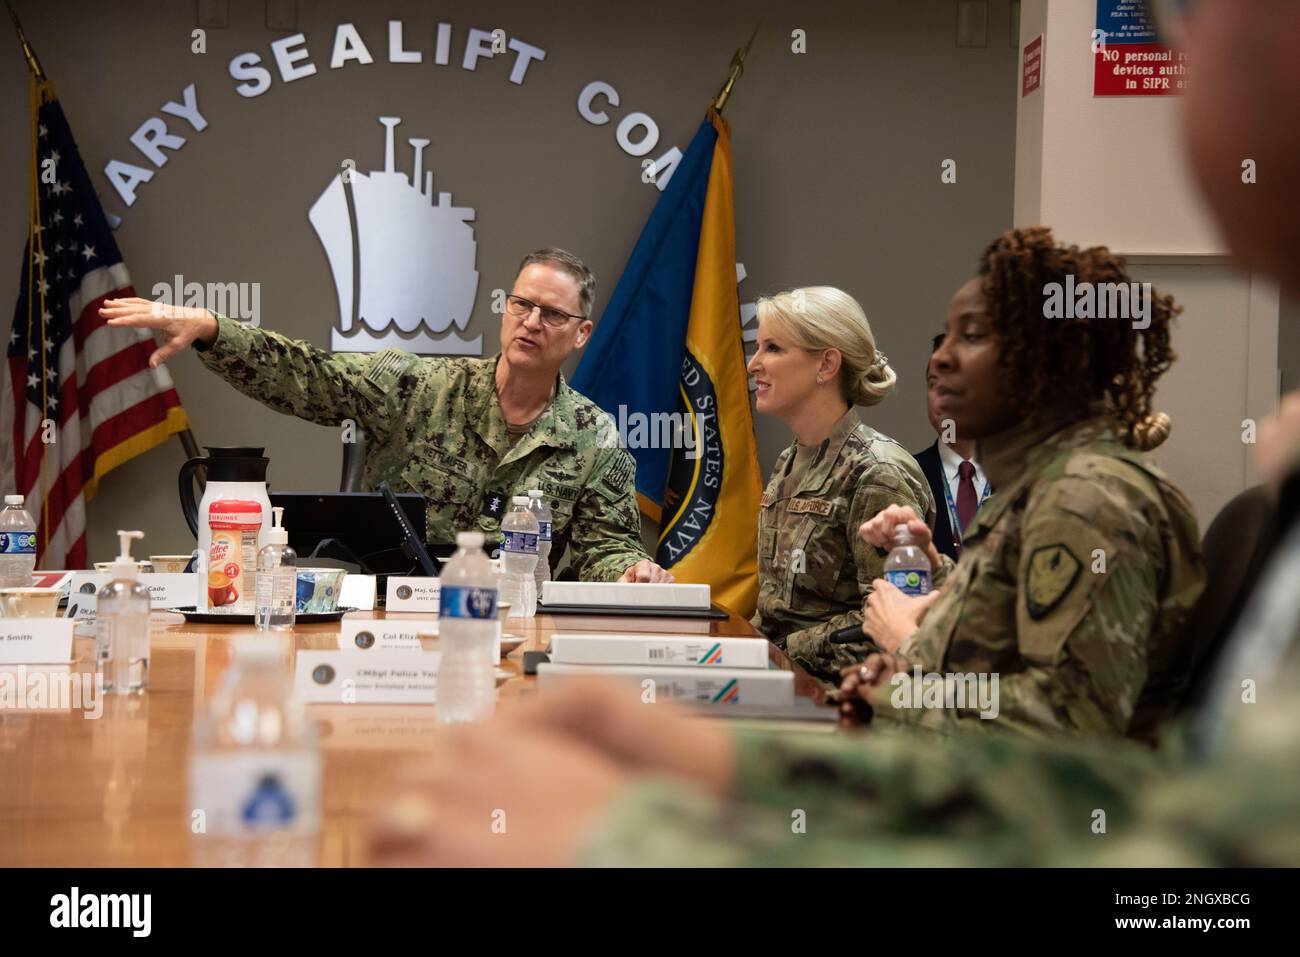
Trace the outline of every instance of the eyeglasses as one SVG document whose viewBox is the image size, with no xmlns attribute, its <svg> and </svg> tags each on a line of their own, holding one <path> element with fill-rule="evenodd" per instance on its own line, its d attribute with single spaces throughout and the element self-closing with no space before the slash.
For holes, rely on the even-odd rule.
<svg viewBox="0 0 1300 957">
<path fill-rule="evenodd" d="M 545 325 L 552 328 L 561 328 L 570 320 L 576 319 L 583 320 L 584 316 L 568 314 L 554 308 L 537 304 L 518 296 L 508 295 L 506 303 L 506 309 L 512 316 L 522 319 L 527 318 L 535 308 L 539 310 L 540 318 Z"/>
</svg>

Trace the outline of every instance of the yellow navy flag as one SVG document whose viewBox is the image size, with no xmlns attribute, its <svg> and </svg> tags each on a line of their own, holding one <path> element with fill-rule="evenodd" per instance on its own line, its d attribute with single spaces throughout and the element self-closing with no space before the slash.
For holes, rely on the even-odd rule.
<svg viewBox="0 0 1300 957">
<path fill-rule="evenodd" d="M 731 155 L 728 123 L 711 108 L 651 214 L 572 381 L 575 388 L 603 407 L 615 421 L 620 438 L 637 462 L 637 491 L 642 510 L 661 525 L 656 560 L 680 581 L 710 584 L 714 600 L 740 615 L 753 615 L 757 594 L 756 537 L 761 486 L 743 350 L 737 285 Z M 671 430 L 658 426 L 669 421 L 679 426 Z"/>
</svg>

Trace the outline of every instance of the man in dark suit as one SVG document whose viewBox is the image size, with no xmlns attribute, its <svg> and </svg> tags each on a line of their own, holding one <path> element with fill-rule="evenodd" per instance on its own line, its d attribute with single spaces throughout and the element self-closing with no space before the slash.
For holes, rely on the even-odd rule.
<svg viewBox="0 0 1300 957">
<path fill-rule="evenodd" d="M 958 438 L 952 423 L 941 419 L 935 408 L 935 376 L 927 363 L 927 411 L 930 422 L 939 437 L 933 445 L 913 455 L 929 483 L 936 505 L 936 517 L 933 540 L 939 552 L 957 560 L 961 550 L 961 532 L 969 523 L 992 490 L 987 478 L 974 460 L 975 440 Z M 932 342 L 932 352 L 937 349 L 944 337 L 938 334 Z"/>
</svg>

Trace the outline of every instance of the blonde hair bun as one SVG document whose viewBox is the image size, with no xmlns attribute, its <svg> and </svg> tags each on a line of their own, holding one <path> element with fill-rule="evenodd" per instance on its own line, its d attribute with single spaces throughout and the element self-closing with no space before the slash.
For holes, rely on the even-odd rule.
<svg viewBox="0 0 1300 957">
<path fill-rule="evenodd" d="M 815 286 L 798 288 L 759 300 L 757 306 L 758 319 L 808 352 L 819 352 L 833 347 L 841 354 L 841 367 L 838 379 L 844 398 L 852 405 L 872 406 L 879 403 L 893 391 L 897 378 L 885 355 L 878 351 L 870 325 L 861 306 L 854 297 L 836 287 Z"/>
</svg>

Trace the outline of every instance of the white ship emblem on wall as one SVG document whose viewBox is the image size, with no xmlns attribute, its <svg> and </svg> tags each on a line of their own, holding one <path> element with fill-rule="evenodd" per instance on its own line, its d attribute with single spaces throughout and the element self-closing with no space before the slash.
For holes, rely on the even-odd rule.
<svg viewBox="0 0 1300 957">
<path fill-rule="evenodd" d="M 425 354 L 482 355 L 482 336 L 461 338 L 470 318 L 478 283 L 472 208 L 451 206 L 451 193 L 441 192 L 433 204 L 433 172 L 422 172 L 423 151 L 431 140 L 414 138 L 407 140 L 414 152 L 412 177 L 394 170 L 394 129 L 402 120 L 396 117 L 378 117 L 386 129 L 385 168 L 365 174 L 352 170 L 334 177 L 309 211 L 309 219 L 327 254 L 339 301 L 339 324 L 331 330 L 331 350 L 342 352 L 371 352 L 394 348 Z"/>
</svg>

